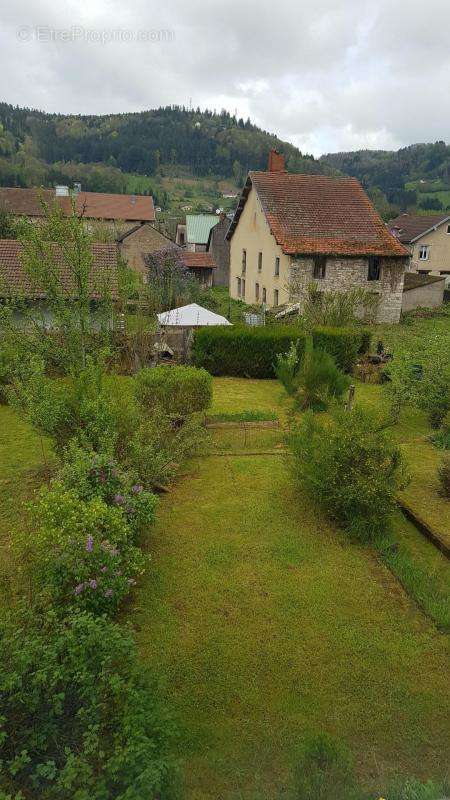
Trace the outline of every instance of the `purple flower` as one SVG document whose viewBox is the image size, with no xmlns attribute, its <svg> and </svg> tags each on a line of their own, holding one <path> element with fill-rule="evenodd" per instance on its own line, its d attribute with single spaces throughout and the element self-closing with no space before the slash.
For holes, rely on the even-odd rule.
<svg viewBox="0 0 450 800">
<path fill-rule="evenodd" d="M 85 588 L 84 583 L 80 583 L 75 587 L 74 594 L 77 595 L 81 594 L 81 593 L 84 589 Z"/>
<path fill-rule="evenodd" d="M 90 534 L 87 538 L 86 547 L 86 551 L 91 552 L 92 552 L 93 548 L 93 538 Z"/>
<path fill-rule="evenodd" d="M 112 597 L 113 593 L 113 590 L 110 588 L 106 590 L 104 594 L 106 598 Z"/>
<path fill-rule="evenodd" d="M 132 491 L 133 494 L 139 494 L 143 489 L 142 485 L 137 484 L 133 486 L 131 491 Z"/>
<path fill-rule="evenodd" d="M 89 586 L 93 589 L 95 590 L 97 587 L 97 580 L 95 579 L 91 579 L 89 582 Z"/>
<path fill-rule="evenodd" d="M 116 494 L 114 497 L 114 502 L 118 505 L 122 505 L 124 501 L 124 497 L 120 494 Z"/>
<path fill-rule="evenodd" d="M 104 564 L 101 568 L 101 572 L 103 572 L 103 573 L 107 571 L 108 567 L 105 565 Z"/>
</svg>

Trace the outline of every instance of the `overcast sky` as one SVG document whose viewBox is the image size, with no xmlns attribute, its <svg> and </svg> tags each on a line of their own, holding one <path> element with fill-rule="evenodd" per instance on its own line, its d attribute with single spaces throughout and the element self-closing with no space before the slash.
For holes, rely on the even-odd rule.
<svg viewBox="0 0 450 800">
<path fill-rule="evenodd" d="M 104 113 L 142 110 L 169 104 L 182 104 L 233 111 L 313 154 L 363 148 L 396 148 L 410 143 L 450 139 L 450 0 L 273 0 L 222 0 L 214 3 L 210 0 L 90 0 L 1 0 L 0 75 L 1 99 L 14 104 L 65 113 Z"/>
</svg>

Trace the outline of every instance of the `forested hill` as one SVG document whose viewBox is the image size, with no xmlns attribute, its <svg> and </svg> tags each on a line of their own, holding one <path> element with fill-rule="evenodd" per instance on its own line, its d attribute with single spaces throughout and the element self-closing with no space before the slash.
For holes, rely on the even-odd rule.
<svg viewBox="0 0 450 800">
<path fill-rule="evenodd" d="M 316 173 L 329 172 L 329 168 L 312 157 L 303 155 L 298 149 L 242 119 L 238 119 L 225 111 L 220 114 L 190 110 L 180 107 L 169 107 L 142 112 L 100 116 L 69 116 L 57 115 L 0 104 L 0 183 L 4 185 L 32 185 L 41 170 L 45 183 L 56 179 L 66 163 L 97 164 L 110 168 L 109 176 L 110 182 L 119 177 L 114 171 L 152 176 L 164 165 L 179 166 L 189 169 L 196 177 L 215 176 L 232 179 L 239 185 L 249 169 L 266 169 L 269 150 L 274 147 L 284 153 L 289 171 Z"/>
<path fill-rule="evenodd" d="M 408 207 L 416 206 L 421 210 L 445 210 L 450 203 L 450 146 L 443 141 L 439 141 L 433 144 L 416 144 L 394 151 L 381 151 L 365 150 L 327 154 L 320 158 L 320 162 L 349 175 L 357 177 L 368 190 L 376 189 L 385 195 L 388 201 L 402 210 Z"/>
</svg>

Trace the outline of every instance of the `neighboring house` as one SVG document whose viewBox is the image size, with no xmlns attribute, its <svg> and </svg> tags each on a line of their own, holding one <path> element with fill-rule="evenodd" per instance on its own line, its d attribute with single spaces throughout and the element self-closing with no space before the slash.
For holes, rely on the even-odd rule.
<svg viewBox="0 0 450 800">
<path fill-rule="evenodd" d="M 184 250 L 180 252 L 181 258 L 185 266 L 194 277 L 205 287 L 211 287 L 213 284 L 213 273 L 216 269 L 216 264 L 211 253 L 201 252 L 193 252 Z"/>
<path fill-rule="evenodd" d="M 37 306 L 44 317 L 48 316 L 48 324 L 51 325 L 51 319 L 47 311 L 46 294 L 42 287 L 31 282 L 22 265 L 21 256 L 22 245 L 18 240 L 0 240 L 0 302 L 5 299 L 16 298 Z M 96 300 L 102 299 L 106 293 L 115 301 L 118 297 L 117 266 L 117 257 L 118 253 L 116 245 L 111 243 L 94 243 L 92 247 L 93 261 L 90 277 L 90 293 L 94 309 Z M 65 265 L 63 253 L 59 252 L 55 260 L 61 270 L 61 283 L 65 297 L 69 301 L 77 296 L 76 287 L 71 279 L 70 272 Z"/>
<path fill-rule="evenodd" d="M 176 243 L 185 247 L 188 251 L 199 252 L 205 252 L 207 248 L 207 244 L 210 231 L 219 221 L 218 215 L 204 215 L 186 215 L 186 222 L 177 225 L 176 239 Z"/>
<path fill-rule="evenodd" d="M 250 172 L 227 236 L 230 243 L 230 295 L 250 303 L 264 303 L 270 307 L 297 301 L 310 284 L 315 283 L 320 291 L 333 290 L 346 291 L 357 287 L 370 290 L 378 296 L 377 320 L 381 322 L 398 322 L 400 318 L 403 292 L 403 278 L 409 257 L 408 251 L 388 230 L 357 180 L 349 177 L 331 177 L 285 173 L 283 156 L 272 150 L 269 157 L 269 170 L 265 172 Z"/>
<path fill-rule="evenodd" d="M 145 262 L 145 256 L 151 253 L 165 249 L 178 249 L 177 245 L 170 239 L 157 230 L 151 223 L 145 223 L 142 225 L 137 225 L 119 236 L 117 240 L 120 254 L 127 262 L 129 267 L 138 272 L 145 277 L 147 273 L 147 268 Z"/>
<path fill-rule="evenodd" d="M 82 191 L 78 184 L 77 190 L 71 190 L 66 186 L 58 186 L 54 189 L 40 189 L 0 188 L 0 209 L 7 211 L 17 218 L 26 217 L 31 220 L 42 217 L 43 213 L 41 199 L 50 207 L 55 201 L 67 214 L 71 213 L 73 197 L 77 214 L 83 217 L 89 230 L 95 231 L 99 228 L 105 228 L 117 234 L 129 229 L 137 224 L 151 223 L 155 222 L 155 212 L 152 197 L 148 196 L 87 192 Z"/>
<path fill-rule="evenodd" d="M 406 213 L 391 220 L 388 224 L 389 229 L 400 241 L 407 246 L 411 254 L 410 271 L 424 275 L 443 276 L 446 280 L 446 284 L 450 286 L 450 215 L 447 213 L 435 215 L 414 215 Z"/>
<path fill-rule="evenodd" d="M 207 252 L 211 253 L 217 266 L 213 274 L 213 285 L 224 286 L 229 287 L 230 265 L 230 242 L 225 238 L 231 223 L 223 211 L 219 217 L 219 222 L 210 230 L 207 245 Z"/>
<path fill-rule="evenodd" d="M 404 283 L 402 305 L 402 313 L 418 308 L 436 308 L 443 304 L 445 285 L 445 276 L 422 275 L 417 273 L 407 272 L 404 277 Z"/>
</svg>

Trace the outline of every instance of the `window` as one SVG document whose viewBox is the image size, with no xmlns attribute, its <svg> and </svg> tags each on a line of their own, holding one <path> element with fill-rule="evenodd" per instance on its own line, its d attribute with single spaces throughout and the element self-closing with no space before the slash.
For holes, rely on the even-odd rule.
<svg viewBox="0 0 450 800">
<path fill-rule="evenodd" d="M 266 303 L 266 288 L 263 287 L 262 292 L 262 302 L 265 303 Z"/>
<path fill-rule="evenodd" d="M 255 283 L 255 297 L 256 301 L 259 301 L 260 292 L 260 288 L 259 283 Z"/>
<path fill-rule="evenodd" d="M 262 270 L 262 262 L 263 256 L 262 252 L 259 252 L 258 257 L 258 272 L 261 272 Z"/>
<path fill-rule="evenodd" d="M 313 275 L 314 279 L 321 279 L 325 278 L 326 268 L 326 256 L 316 256 L 314 258 Z"/>
<path fill-rule="evenodd" d="M 245 274 L 246 272 L 247 253 L 245 249 L 243 249 L 242 254 L 242 273 Z"/>
<path fill-rule="evenodd" d="M 245 279 L 242 279 L 241 282 L 241 297 L 245 297 L 245 287 L 246 283 Z"/>
<path fill-rule="evenodd" d="M 428 260 L 429 256 L 429 249 L 430 249 L 428 245 L 421 245 L 419 248 L 419 260 Z"/>
<path fill-rule="evenodd" d="M 277 257 L 275 259 L 275 273 L 274 271 L 275 276 L 279 276 L 280 272 L 280 259 L 281 258 Z"/>
<path fill-rule="evenodd" d="M 279 304 L 279 293 L 278 289 L 275 289 L 274 292 L 274 305 L 276 308 Z"/>
<path fill-rule="evenodd" d="M 380 279 L 381 267 L 381 262 L 379 257 L 370 256 L 368 260 L 368 281 L 376 281 Z"/>
<path fill-rule="evenodd" d="M 448 224 L 447 227 L 447 234 L 450 234 L 450 224 Z"/>
<path fill-rule="evenodd" d="M 241 279 L 239 276 L 237 279 L 237 292 L 238 298 L 241 294 Z"/>
</svg>

